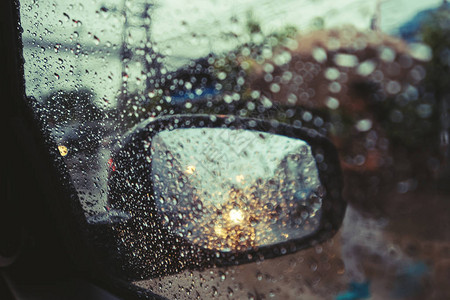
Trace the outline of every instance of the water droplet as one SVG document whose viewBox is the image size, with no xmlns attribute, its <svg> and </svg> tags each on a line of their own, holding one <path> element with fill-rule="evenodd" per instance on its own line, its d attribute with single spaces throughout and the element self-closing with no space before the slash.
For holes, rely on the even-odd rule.
<svg viewBox="0 0 450 300">
<path fill-rule="evenodd" d="M 366 60 L 359 65 L 357 69 L 357 73 L 362 76 L 367 76 L 371 74 L 375 70 L 376 66 L 375 62 L 372 60 Z"/>
<path fill-rule="evenodd" d="M 318 47 L 314 49 L 312 54 L 314 59 L 318 62 L 320 63 L 324 63 L 327 59 L 327 55 L 326 51 L 322 48 L 320 47 Z"/>
<path fill-rule="evenodd" d="M 341 67 L 345 67 L 350 68 L 357 66 L 359 61 L 358 62 L 358 58 L 354 55 L 348 54 L 344 54 L 340 53 L 335 55 L 334 60 L 335 64 Z"/>
<path fill-rule="evenodd" d="M 63 157 L 67 155 L 68 153 L 68 149 L 67 147 L 63 145 L 59 145 L 58 148 L 59 151 L 61 156 L 63 156 Z"/>
<path fill-rule="evenodd" d="M 331 81 L 337 80 L 340 76 L 340 73 L 338 69 L 336 68 L 328 68 L 325 70 L 325 74 L 324 74 L 327 79 Z"/>
<path fill-rule="evenodd" d="M 221 282 L 225 281 L 226 277 L 226 274 L 222 272 L 219 272 L 220 281 L 223 281 Z"/>
<path fill-rule="evenodd" d="M 338 108 L 340 104 L 338 100 L 336 98 L 332 97 L 327 97 L 326 102 L 327 107 L 331 109 L 333 109 L 333 110 Z"/>
<path fill-rule="evenodd" d="M 279 84 L 274 83 L 270 85 L 270 90 L 274 93 L 278 93 L 280 90 L 281 89 Z"/>
<path fill-rule="evenodd" d="M 73 26 L 77 27 L 81 27 L 82 26 L 82 22 L 79 20 L 72 19 L 72 22 Z"/>
<path fill-rule="evenodd" d="M 401 90 L 401 85 L 396 81 L 389 81 L 386 87 L 387 92 L 391 94 L 396 94 L 400 92 Z"/>
<path fill-rule="evenodd" d="M 387 47 L 380 47 L 379 51 L 379 55 L 380 59 L 386 62 L 393 62 L 396 56 L 396 52 L 391 48 Z"/>
<path fill-rule="evenodd" d="M 357 122 L 355 126 L 357 130 L 361 132 L 365 132 L 369 131 L 372 127 L 372 121 L 369 119 L 362 119 Z"/>
<path fill-rule="evenodd" d="M 397 110 L 393 110 L 392 112 L 391 110 L 390 117 L 391 121 L 395 123 L 399 123 L 402 122 L 403 118 L 403 113 L 401 111 Z"/>
<path fill-rule="evenodd" d="M 422 118 L 429 118 L 432 114 L 432 110 L 433 112 L 432 106 L 429 104 L 420 104 L 416 109 L 417 114 Z"/>
<path fill-rule="evenodd" d="M 418 60 L 425 61 L 430 61 L 433 55 L 432 50 L 428 45 L 420 43 L 413 43 L 409 45 L 411 51 L 412 57 Z"/>
<path fill-rule="evenodd" d="M 337 82 L 332 82 L 331 84 L 330 82 L 329 88 L 328 86 L 330 92 L 335 93 L 339 93 L 341 90 L 341 85 Z"/>
<path fill-rule="evenodd" d="M 260 272 L 259 271 L 256 275 L 257 280 L 260 281 L 263 279 L 263 274 Z"/>
<path fill-rule="evenodd" d="M 213 293 L 212 296 L 214 297 L 218 296 L 219 293 L 216 287 L 214 285 L 212 288 Z"/>
</svg>

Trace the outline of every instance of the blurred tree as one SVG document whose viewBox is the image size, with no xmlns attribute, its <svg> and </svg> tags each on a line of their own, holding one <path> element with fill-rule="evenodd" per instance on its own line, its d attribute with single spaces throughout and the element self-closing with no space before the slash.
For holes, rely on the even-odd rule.
<svg viewBox="0 0 450 300">
<path fill-rule="evenodd" d="M 321 30 L 325 29 L 325 21 L 323 17 L 316 17 L 314 18 L 313 18 L 309 25 L 312 31 L 313 30 Z"/>
<path fill-rule="evenodd" d="M 404 25 L 401 30 L 401 37 L 411 42 L 423 42 L 430 48 L 432 55 L 431 60 L 424 64 L 426 75 L 422 85 L 417 87 L 417 98 L 415 91 L 412 95 L 404 94 L 378 103 L 375 109 L 390 138 L 392 143 L 412 149 L 429 149 L 433 152 L 438 152 L 437 146 L 441 129 L 448 130 L 448 118 L 443 118 L 440 114 L 447 114 L 450 92 L 450 7 L 445 1 L 439 9 L 427 10 L 419 13 L 412 20 Z"/>
<path fill-rule="evenodd" d="M 425 86 L 427 90 L 432 92 L 437 100 L 440 124 L 440 149 L 444 162 L 444 167 L 442 168 L 439 186 L 443 189 L 449 191 L 448 180 L 450 177 L 450 132 L 450 44 L 450 4 L 445 0 L 439 9 L 432 12 L 429 19 L 423 25 L 420 32 L 422 40 L 431 48 L 432 54 L 432 60 L 426 65 L 427 73 L 425 81 Z"/>
<path fill-rule="evenodd" d="M 432 54 L 432 59 L 427 65 L 427 74 L 425 83 L 428 89 L 433 91 L 438 99 L 441 99 L 448 96 L 450 92 L 450 35 L 450 6 L 446 1 L 439 9 L 438 9 L 430 13 L 429 17 L 423 23 L 419 32 L 421 40 L 431 48 Z"/>
</svg>

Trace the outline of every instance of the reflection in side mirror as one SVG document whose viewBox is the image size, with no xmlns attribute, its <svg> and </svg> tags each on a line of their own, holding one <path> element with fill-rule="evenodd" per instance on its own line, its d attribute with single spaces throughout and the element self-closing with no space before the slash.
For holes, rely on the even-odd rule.
<svg viewBox="0 0 450 300">
<path fill-rule="evenodd" d="M 315 131 L 279 123 L 275 126 L 271 122 L 230 116 L 174 115 L 147 121 L 139 125 L 127 136 L 114 156 L 108 183 L 109 209 L 121 216 L 98 221 L 110 226 L 114 247 L 119 249 L 120 257 L 113 256 L 109 261 L 117 266 L 128 279 L 141 279 L 177 273 L 186 269 L 199 269 L 248 263 L 296 252 L 324 241 L 332 236 L 342 223 L 346 205 L 341 196 L 342 179 L 337 152 L 329 140 Z"/>
<path fill-rule="evenodd" d="M 319 227 L 323 192 L 316 163 L 309 146 L 305 141 L 269 133 L 240 129 L 218 128 L 189 128 L 160 132 L 154 136 L 152 144 L 152 176 L 155 202 L 165 226 L 180 236 L 201 247 L 228 252 L 246 250 L 263 246 L 268 246 L 294 239 L 302 238 L 314 232 Z"/>
</svg>

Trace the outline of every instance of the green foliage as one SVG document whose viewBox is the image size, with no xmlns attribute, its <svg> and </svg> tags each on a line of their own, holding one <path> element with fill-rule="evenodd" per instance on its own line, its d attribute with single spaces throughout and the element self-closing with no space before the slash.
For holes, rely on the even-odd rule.
<svg viewBox="0 0 450 300">
<path fill-rule="evenodd" d="M 450 93 L 450 10 L 448 4 L 435 11 L 422 22 L 418 37 L 431 48 L 432 54 L 432 59 L 425 64 L 426 72 L 426 76 L 423 85 L 419 87 L 419 95 L 418 99 L 408 99 L 407 95 L 400 95 L 395 98 L 390 98 L 377 103 L 373 109 L 380 120 L 391 141 L 395 145 L 405 147 L 411 150 L 416 149 L 428 149 L 433 148 L 435 152 L 439 140 L 441 103 Z"/>
<path fill-rule="evenodd" d="M 252 11 L 247 11 L 246 17 L 247 15 L 246 28 L 247 30 L 250 35 L 261 33 L 261 27 L 260 23 L 255 17 Z"/>
<path fill-rule="evenodd" d="M 429 19 L 422 26 L 420 34 L 423 42 L 430 46 L 433 55 L 431 60 L 427 65 L 427 71 L 426 82 L 427 88 L 434 91 L 439 98 L 450 93 L 450 13 L 450 6 L 447 5 L 432 13 Z"/>
<path fill-rule="evenodd" d="M 258 20 L 250 10 L 247 13 L 246 30 L 251 38 L 250 47 L 260 48 L 266 45 L 270 45 L 272 47 L 282 44 L 289 38 L 295 38 L 298 34 L 298 28 L 293 25 L 286 25 L 279 29 L 264 36 L 261 35 L 263 34 L 260 20 Z"/>
<path fill-rule="evenodd" d="M 436 145 L 439 131 L 439 119 L 437 107 L 435 99 L 430 94 L 430 98 L 422 97 L 422 99 L 401 101 L 401 96 L 395 99 L 390 98 L 378 103 L 374 110 L 377 116 L 385 130 L 393 146 L 400 146 L 411 150 L 425 148 Z"/>
<path fill-rule="evenodd" d="M 325 21 L 323 17 L 315 17 L 310 23 L 310 28 L 313 30 L 321 30 L 325 28 Z"/>
</svg>

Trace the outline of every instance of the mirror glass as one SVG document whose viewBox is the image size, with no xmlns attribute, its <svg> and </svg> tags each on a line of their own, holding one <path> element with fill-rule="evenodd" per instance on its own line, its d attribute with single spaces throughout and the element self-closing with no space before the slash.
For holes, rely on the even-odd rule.
<svg viewBox="0 0 450 300">
<path fill-rule="evenodd" d="M 220 128 L 189 128 L 160 132 L 154 136 L 151 145 L 152 180 L 154 184 L 154 198 L 163 223 L 174 233 L 202 247 L 225 252 L 234 251 L 243 251 L 305 237 L 317 230 L 320 222 L 322 202 L 324 194 L 315 160 L 310 147 L 305 141 L 284 136 L 251 130 Z"/>
</svg>

